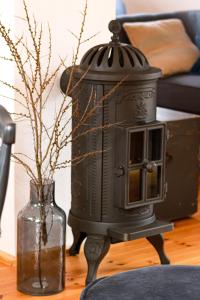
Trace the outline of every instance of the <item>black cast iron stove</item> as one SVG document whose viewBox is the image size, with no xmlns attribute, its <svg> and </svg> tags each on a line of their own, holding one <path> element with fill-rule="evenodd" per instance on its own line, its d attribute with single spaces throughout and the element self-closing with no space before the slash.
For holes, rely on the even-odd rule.
<svg viewBox="0 0 200 300">
<path fill-rule="evenodd" d="M 74 238 L 74 242 L 70 250 L 71 255 L 78 254 L 82 242 L 86 238 L 84 250 L 88 265 L 88 271 L 86 283 L 93 281 L 96 277 L 98 266 L 108 251 L 111 243 L 116 243 L 144 237 L 154 246 L 158 253 L 162 264 L 168 264 L 169 260 L 164 253 L 162 233 L 172 229 L 172 224 L 157 220 L 154 211 L 154 204 L 163 201 L 166 193 L 165 166 L 166 124 L 156 121 L 156 101 L 157 81 L 161 74 L 161 70 L 149 66 L 147 59 L 139 50 L 129 45 L 119 43 L 118 34 L 121 30 L 120 25 L 117 21 L 110 21 L 109 28 L 113 35 L 110 43 L 96 46 L 88 51 L 83 57 L 79 66 L 74 67 L 73 83 L 78 83 L 77 88 L 70 94 L 79 107 L 79 119 L 90 108 L 97 106 L 92 115 L 86 122 L 84 130 L 88 129 L 90 133 L 83 135 L 72 143 L 72 159 L 87 153 L 99 153 L 84 160 L 72 168 L 72 200 L 68 223 L 71 226 Z M 70 72 L 68 68 L 62 75 L 61 84 L 62 91 L 66 92 L 66 88 Z M 96 101 L 87 102 L 91 95 L 91 91 L 95 91 Z M 76 114 L 73 114 L 72 127 L 76 127 Z M 90 131 L 93 128 L 99 128 L 99 130 Z"/>
</svg>

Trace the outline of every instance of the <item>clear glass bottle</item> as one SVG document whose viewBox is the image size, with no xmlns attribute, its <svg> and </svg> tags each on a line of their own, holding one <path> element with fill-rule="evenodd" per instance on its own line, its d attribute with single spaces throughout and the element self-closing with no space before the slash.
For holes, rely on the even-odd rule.
<svg viewBox="0 0 200 300">
<path fill-rule="evenodd" d="M 32 295 L 51 295 L 62 291 L 65 286 L 65 252 L 66 220 L 65 212 L 55 204 L 54 196 L 55 182 L 48 182 L 44 184 L 41 190 L 31 181 L 30 186 L 30 202 L 19 212 L 17 222 L 17 289 L 24 293 Z"/>
</svg>

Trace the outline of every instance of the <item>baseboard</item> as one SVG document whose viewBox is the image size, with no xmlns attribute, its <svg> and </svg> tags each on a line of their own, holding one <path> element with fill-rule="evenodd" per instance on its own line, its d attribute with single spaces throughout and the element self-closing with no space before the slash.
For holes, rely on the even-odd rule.
<svg viewBox="0 0 200 300">
<path fill-rule="evenodd" d="M 9 254 L 5 252 L 1 251 L 0 252 L 0 263 L 2 263 L 6 265 L 13 266 L 17 265 L 16 264 L 16 257 Z"/>
</svg>

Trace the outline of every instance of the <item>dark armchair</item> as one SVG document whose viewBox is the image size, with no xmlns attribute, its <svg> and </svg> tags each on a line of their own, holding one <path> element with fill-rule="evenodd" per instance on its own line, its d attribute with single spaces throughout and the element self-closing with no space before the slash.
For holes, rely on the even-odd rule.
<svg viewBox="0 0 200 300">
<path fill-rule="evenodd" d="M 1 140 L 0 157 L 0 221 L 4 205 L 5 198 L 8 180 L 9 170 L 11 151 L 12 144 L 15 142 L 15 125 L 6 109 L 2 106 L 0 104 L 0 136 Z"/>
<path fill-rule="evenodd" d="M 163 78 L 159 81 L 158 86 L 158 95 L 157 100 L 158 106 L 164 107 L 187 112 L 198 114 L 200 114 L 200 75 L 189 73 L 184 74 L 178 74 L 167 78 Z M 200 10 L 196 11 L 175 12 L 171 13 L 147 14 L 125 15 L 120 15 L 116 17 L 122 25 L 125 22 L 141 22 L 166 19 L 175 18 L 181 19 L 183 23 L 188 34 L 193 42 L 200 48 Z M 128 38 L 123 28 L 120 35 L 120 42 L 130 43 Z"/>
</svg>

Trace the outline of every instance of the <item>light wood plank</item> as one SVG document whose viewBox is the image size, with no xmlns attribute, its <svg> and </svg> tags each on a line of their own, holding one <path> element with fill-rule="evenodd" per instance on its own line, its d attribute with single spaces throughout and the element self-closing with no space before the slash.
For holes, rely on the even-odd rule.
<svg viewBox="0 0 200 300">
<path fill-rule="evenodd" d="M 16 260 L 15 257 L 2 251 L 0 251 L 0 263 L 4 263 L 6 265 L 10 265 L 8 266 L 14 265 L 16 264 Z"/>
<path fill-rule="evenodd" d="M 13 258 L 1 253 L 0 254 L 0 299 L 7 300 L 16 300 L 20 299 L 25 300 L 31 299 L 68 300 L 79 300 L 81 291 L 84 287 L 84 282 L 87 268 L 85 259 L 83 253 L 83 248 L 81 250 L 80 256 L 72 257 L 67 256 L 66 261 L 66 287 L 64 292 L 56 295 L 44 297 L 31 297 L 20 293 L 16 291 L 16 267 Z M 172 264 L 200 265 L 200 213 L 198 213 L 191 218 L 181 220 L 176 222 L 174 231 L 165 234 L 165 247 L 167 254 L 170 258 Z M 98 276 L 106 276 L 131 269 L 143 267 L 150 265 L 156 265 L 160 263 L 158 257 L 152 246 L 144 239 L 112 245 L 110 250 L 100 266 Z M 6 259 L 6 263 L 1 262 Z"/>
</svg>

